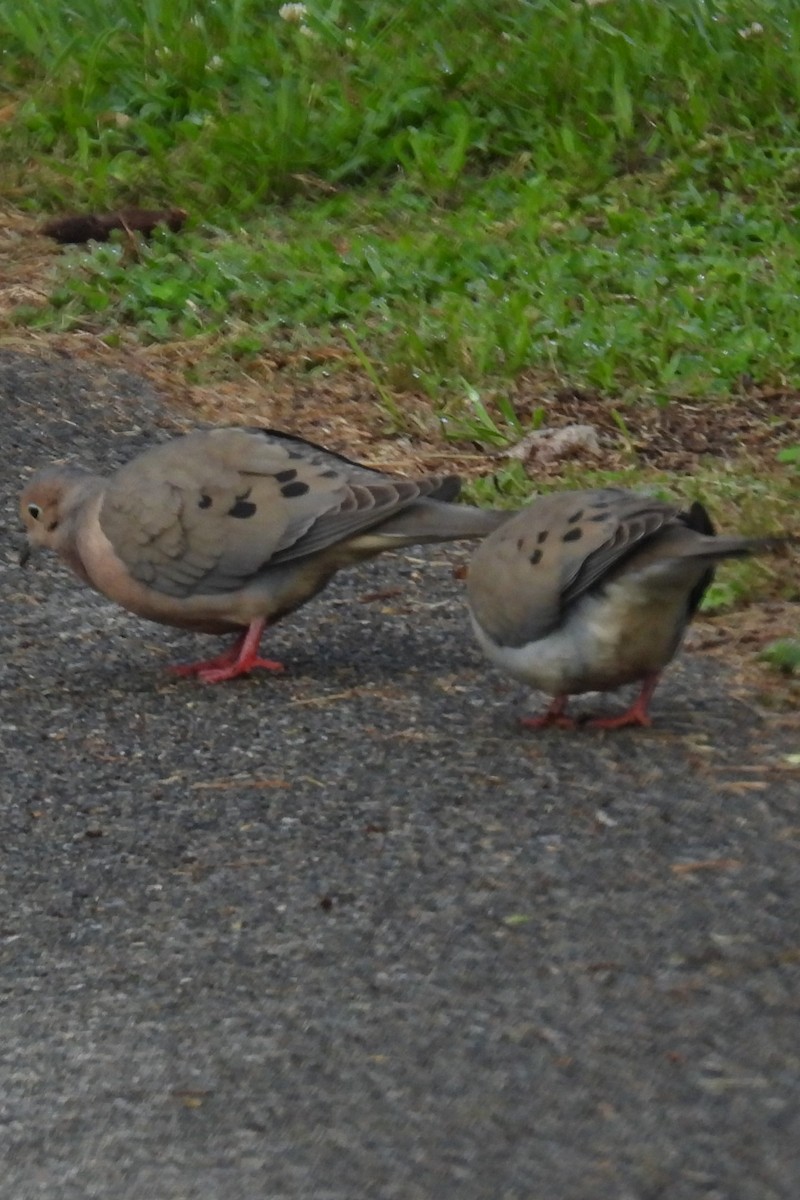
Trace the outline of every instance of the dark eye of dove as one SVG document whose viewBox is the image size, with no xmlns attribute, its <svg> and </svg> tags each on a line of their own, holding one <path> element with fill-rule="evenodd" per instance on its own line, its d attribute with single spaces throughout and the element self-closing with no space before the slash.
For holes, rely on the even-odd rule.
<svg viewBox="0 0 800 1200">
<path fill-rule="evenodd" d="M 29 514 L 34 520 L 38 520 L 41 515 L 41 507 L 34 503 L 29 503 L 27 506 L 27 510 Z"/>
</svg>

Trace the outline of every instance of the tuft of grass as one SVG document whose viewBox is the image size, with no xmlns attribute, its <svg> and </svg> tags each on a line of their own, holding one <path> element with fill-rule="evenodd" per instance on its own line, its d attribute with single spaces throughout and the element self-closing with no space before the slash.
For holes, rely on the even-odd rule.
<svg viewBox="0 0 800 1200">
<path fill-rule="evenodd" d="M 795 639 L 780 639 L 766 646 L 760 655 L 761 659 L 785 675 L 792 675 L 800 672 L 800 641 Z"/>
<path fill-rule="evenodd" d="M 787 464 L 794 468 L 796 472 L 800 473 L 800 445 L 794 445 L 785 448 L 777 453 L 777 461 L 782 464 Z"/>
</svg>

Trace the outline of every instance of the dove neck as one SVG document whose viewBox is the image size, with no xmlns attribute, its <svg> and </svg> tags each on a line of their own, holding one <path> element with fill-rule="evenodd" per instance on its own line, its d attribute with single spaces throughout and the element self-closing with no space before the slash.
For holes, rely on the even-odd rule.
<svg viewBox="0 0 800 1200">
<path fill-rule="evenodd" d="M 59 523 L 53 539 L 53 547 L 82 577 L 87 578 L 77 547 L 79 525 L 89 506 L 101 492 L 106 482 L 103 477 L 76 469 L 71 474 L 59 503 Z"/>
<path fill-rule="evenodd" d="M 76 468 L 71 470 L 66 478 L 64 490 L 59 505 L 61 522 L 65 523 L 104 487 L 107 481 L 101 476 Z"/>
</svg>

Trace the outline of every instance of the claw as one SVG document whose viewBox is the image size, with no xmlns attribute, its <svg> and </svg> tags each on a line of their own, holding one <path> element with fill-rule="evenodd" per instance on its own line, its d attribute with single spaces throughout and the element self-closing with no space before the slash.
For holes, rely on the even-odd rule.
<svg viewBox="0 0 800 1200">
<path fill-rule="evenodd" d="M 586 722 L 586 727 L 591 729 L 614 730 L 633 726 L 646 727 L 652 727 L 652 720 L 648 714 L 639 711 L 636 703 L 632 707 L 616 717 L 594 718 Z"/>
<path fill-rule="evenodd" d="M 248 628 L 239 636 L 231 647 L 214 658 L 196 663 L 174 665 L 168 668 L 171 673 L 181 677 L 196 676 L 205 683 L 215 683 L 225 681 L 249 673 L 255 669 L 265 669 L 276 673 L 284 671 L 284 665 L 278 661 L 259 657 L 257 652 L 261 637 L 266 626 L 266 619 L 260 618 L 251 622 Z"/>
<path fill-rule="evenodd" d="M 592 729 L 615 730 L 623 728 L 636 726 L 648 728 L 652 726 L 652 719 L 649 714 L 649 705 L 661 674 L 656 673 L 646 677 L 643 681 L 641 689 L 639 694 L 631 706 L 623 713 L 615 717 L 595 718 L 587 722 L 587 727 Z"/>
<path fill-rule="evenodd" d="M 550 727 L 572 730 L 583 728 L 614 730 L 632 726 L 649 727 L 653 724 L 648 709 L 661 674 L 655 673 L 644 677 L 639 694 L 631 706 L 623 713 L 614 717 L 595 718 L 587 721 L 577 720 L 564 713 L 568 697 L 564 695 L 555 697 L 546 711 L 539 716 L 521 718 L 520 723 L 524 728 L 537 730 Z"/>
<path fill-rule="evenodd" d="M 244 638 L 244 634 L 236 640 L 232 647 L 211 659 L 192 663 L 168 665 L 167 669 L 171 674 L 181 677 L 198 676 L 207 670 L 211 670 L 232 664 L 238 657 Z"/>
<path fill-rule="evenodd" d="M 198 678 L 205 683 L 217 683 L 238 677 L 259 668 L 268 670 L 274 673 L 279 673 L 285 670 L 284 664 L 278 661 L 255 656 L 251 658 L 240 658 L 229 665 L 216 668 L 205 667 L 197 672 Z"/>
<path fill-rule="evenodd" d="M 575 730 L 578 726 L 574 718 L 568 716 L 564 711 L 567 701 L 567 696 L 556 696 L 544 714 L 534 717 L 524 717 L 520 719 L 520 724 L 525 728 L 536 730 L 549 727 L 555 727 L 568 730 Z"/>
</svg>

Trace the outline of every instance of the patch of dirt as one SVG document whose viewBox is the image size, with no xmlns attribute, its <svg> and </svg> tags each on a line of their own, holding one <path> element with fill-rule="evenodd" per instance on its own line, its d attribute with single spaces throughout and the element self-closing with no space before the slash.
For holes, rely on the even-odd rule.
<svg viewBox="0 0 800 1200">
<path fill-rule="evenodd" d="M 560 428 L 570 425 L 593 425 L 604 447 L 603 466 L 611 469 L 632 465 L 693 475 L 701 464 L 715 458 L 761 457 L 772 471 L 777 453 L 783 447 L 800 443 L 800 393 L 790 389 L 758 389 L 752 385 L 737 396 L 726 399 L 702 402 L 674 399 L 666 406 L 642 402 L 626 405 L 593 392 L 574 388 L 561 388 L 543 396 L 541 379 L 537 376 L 523 375 L 517 382 L 512 398 L 516 412 L 524 422 L 536 409 L 544 409 L 546 426 Z"/>
<path fill-rule="evenodd" d="M 50 240 L 38 234 L 34 222 L 16 211 L 0 209 L 0 329 L 4 318 L 8 318 L 14 309 L 21 307 L 43 307 L 48 301 L 57 258 L 60 251 Z"/>
<path fill-rule="evenodd" d="M 429 399 L 419 393 L 394 393 L 393 398 L 408 428 L 397 434 L 373 384 L 344 351 L 325 348 L 273 359 L 265 355 L 241 368 L 229 361 L 224 366 L 236 378 L 208 379 L 205 358 L 214 351 L 200 340 L 143 347 L 133 344 L 112 348 L 94 334 L 76 331 L 66 335 L 49 335 L 13 327 L 0 334 L 3 345 L 64 353 L 109 369 L 124 368 L 146 375 L 192 421 L 277 426 L 330 445 L 334 449 L 386 469 L 410 472 L 448 467 L 471 479 L 494 472 L 506 455 L 471 442 L 447 440 Z M 777 451 L 800 442 L 800 392 L 770 390 L 703 404 L 676 399 L 665 407 L 643 403 L 622 407 L 619 401 L 575 389 L 555 389 L 543 379 L 522 376 L 512 390 L 511 399 L 523 425 L 536 410 L 544 410 L 544 427 L 555 430 L 583 424 L 597 430 L 601 457 L 586 456 L 585 465 L 612 471 L 636 468 L 692 475 L 701 467 L 712 468 L 715 460 L 746 460 L 750 470 L 775 471 Z M 564 460 L 536 461 L 531 478 L 558 479 L 563 473 Z"/>
<path fill-rule="evenodd" d="M 800 675 L 783 673 L 761 661 L 758 655 L 772 642 L 781 639 L 796 639 L 800 634 L 798 619 L 798 604 L 787 601 L 763 600 L 734 611 L 711 616 L 702 614 L 692 623 L 686 638 L 686 648 L 692 652 L 700 652 L 721 660 L 733 676 L 742 693 L 771 710 L 795 710 L 792 719 L 800 734 L 800 717 L 796 714 L 800 704 Z"/>
</svg>

